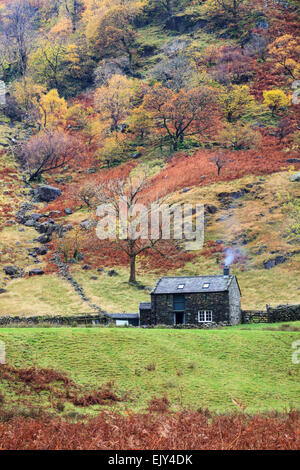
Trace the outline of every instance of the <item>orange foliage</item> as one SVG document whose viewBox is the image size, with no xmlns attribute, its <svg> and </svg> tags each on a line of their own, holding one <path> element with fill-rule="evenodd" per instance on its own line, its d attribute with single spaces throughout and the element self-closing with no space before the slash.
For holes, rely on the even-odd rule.
<svg viewBox="0 0 300 470">
<path fill-rule="evenodd" d="M 273 414 L 265 415 L 261 414 L 252 416 L 242 414 L 217 416 L 212 417 L 208 410 L 190 411 L 185 410 L 172 414 L 167 412 L 167 403 L 163 406 L 156 401 L 151 407 L 156 409 L 147 413 L 136 415 L 130 413 L 125 416 L 113 413 L 102 413 L 95 418 L 85 421 L 80 421 L 76 423 L 58 418 L 44 417 L 37 419 L 16 418 L 0 424 L 0 450 L 88 450 L 198 450 L 298 450 L 300 443 L 299 427 L 300 423 L 300 412 L 294 411 L 280 415 Z"/>
<path fill-rule="evenodd" d="M 170 161 L 165 170 L 153 178 L 151 186 L 146 192 L 145 199 L 152 199 L 154 195 L 160 197 L 190 186 L 205 186 L 220 181 L 229 181 L 237 179 L 247 175 L 259 175 L 270 174 L 274 172 L 279 171 L 288 166 L 286 162 L 287 156 L 280 148 L 274 145 L 276 139 L 266 136 L 263 143 L 258 150 L 233 151 L 235 152 L 224 151 L 228 157 L 228 164 L 223 168 L 219 177 L 217 176 L 216 167 L 210 160 L 214 152 L 207 150 L 201 150 L 196 152 L 191 156 L 181 153 L 176 154 L 174 158 Z"/>
</svg>

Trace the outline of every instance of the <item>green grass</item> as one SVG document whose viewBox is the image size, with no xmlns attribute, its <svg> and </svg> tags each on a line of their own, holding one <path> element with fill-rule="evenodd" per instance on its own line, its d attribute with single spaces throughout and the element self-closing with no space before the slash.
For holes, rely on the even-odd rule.
<svg viewBox="0 0 300 470">
<path fill-rule="evenodd" d="M 73 273 L 73 277 L 83 286 L 84 290 L 88 296 L 94 303 L 110 313 L 117 313 L 128 312 L 135 313 L 139 311 L 139 303 L 149 301 L 150 297 L 149 289 L 154 287 L 158 274 L 139 272 L 138 277 L 139 284 L 136 286 L 128 283 L 129 275 L 129 270 L 125 267 L 114 267 L 118 274 L 116 277 L 111 277 L 104 273 L 99 273 L 95 270 L 87 271 L 77 270 Z M 139 286 L 147 286 L 148 290 L 137 287 Z M 96 276 L 98 280 L 91 280 L 91 276 Z M 106 271 L 110 270 L 107 267 Z"/>
<path fill-rule="evenodd" d="M 271 410 L 283 410 L 297 407 L 299 403 L 300 381 L 300 367 L 292 363 L 292 343 L 299 338 L 299 332 L 281 331 L 265 331 L 259 326 L 252 326 L 247 330 L 237 327 L 208 331 L 155 329 L 151 330 L 116 328 L 5 328 L 0 330 L 0 338 L 6 345 L 8 363 L 17 367 L 32 366 L 45 367 L 65 371 L 79 383 L 97 387 L 113 379 L 120 392 L 128 392 L 128 401 L 117 406 L 122 410 L 129 409 L 136 411 L 144 410 L 152 397 L 167 394 L 174 408 L 184 405 L 196 409 L 203 407 L 218 412 L 228 412 L 236 409 L 232 399 L 242 403 L 250 413 Z M 155 364 L 155 370 L 147 370 L 150 364 Z M 0 383 L 0 391 L 5 389 Z M 47 402 L 47 395 L 42 398 Z"/>
</svg>

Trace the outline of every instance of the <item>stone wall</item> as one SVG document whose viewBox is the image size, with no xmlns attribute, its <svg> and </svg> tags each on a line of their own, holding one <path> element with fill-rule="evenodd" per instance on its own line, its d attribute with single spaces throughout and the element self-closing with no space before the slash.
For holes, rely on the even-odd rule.
<svg viewBox="0 0 300 470">
<path fill-rule="evenodd" d="M 151 309 L 140 309 L 140 324 L 141 326 L 148 325 L 146 326 L 151 325 L 153 324 L 152 313 Z"/>
<path fill-rule="evenodd" d="M 281 322 L 296 321 L 300 321 L 300 305 L 281 305 L 273 308 L 267 305 L 267 311 L 242 310 L 242 323 L 272 323 Z"/>
<path fill-rule="evenodd" d="M 18 325 L 22 324 L 31 325 L 47 324 L 55 326 L 56 325 L 62 325 L 85 324 L 101 324 L 106 323 L 106 318 L 98 315 L 79 315 L 77 316 L 34 316 L 30 317 L 8 316 L 0 316 L 0 326 L 11 325 Z"/>
<path fill-rule="evenodd" d="M 274 322 L 295 321 L 300 320 L 300 305 L 281 305 L 274 308 L 267 306 L 267 310 L 268 318 L 269 322 L 274 323 Z"/>
<path fill-rule="evenodd" d="M 211 310 L 213 313 L 213 321 L 217 323 L 224 322 L 230 322 L 229 309 L 229 297 L 228 292 L 206 292 L 202 293 L 185 294 L 185 324 L 198 324 L 198 314 L 199 310 Z M 152 293 L 152 308 L 151 321 L 155 324 L 174 325 L 173 294 L 159 294 L 153 295 Z"/>
</svg>

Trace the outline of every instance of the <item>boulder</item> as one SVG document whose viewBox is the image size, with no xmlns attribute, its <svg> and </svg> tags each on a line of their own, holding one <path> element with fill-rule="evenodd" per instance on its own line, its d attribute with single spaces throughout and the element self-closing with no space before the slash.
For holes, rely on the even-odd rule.
<svg viewBox="0 0 300 470">
<path fill-rule="evenodd" d="M 39 219 L 43 217 L 43 215 L 38 213 L 33 213 L 29 215 L 30 219 L 30 220 L 39 221 Z"/>
<path fill-rule="evenodd" d="M 11 278 L 15 278 L 22 277 L 24 273 L 24 271 L 17 266 L 4 266 L 3 269 L 6 275 L 10 276 Z"/>
<path fill-rule="evenodd" d="M 65 208 L 64 211 L 66 215 L 71 215 L 73 213 L 71 209 L 69 208 Z"/>
<path fill-rule="evenodd" d="M 26 220 L 24 224 L 27 227 L 34 227 L 36 223 L 36 221 L 35 220 L 30 218 L 31 219 Z"/>
<path fill-rule="evenodd" d="M 38 276 L 43 275 L 45 274 L 43 270 L 39 268 L 35 268 L 37 269 L 34 269 L 30 271 L 29 270 L 29 275 L 30 277 L 34 276 Z"/>
<path fill-rule="evenodd" d="M 89 230 L 93 228 L 95 226 L 96 222 L 92 220 L 84 220 L 84 221 L 80 223 L 80 226 L 85 230 Z"/>
<path fill-rule="evenodd" d="M 36 241 L 44 245 L 45 244 L 50 242 L 52 238 L 51 239 L 51 235 L 47 234 L 44 234 L 42 235 L 36 239 Z"/>
<path fill-rule="evenodd" d="M 48 247 L 44 245 L 43 246 L 35 248 L 35 250 L 36 254 L 42 256 L 47 254 L 48 252 Z"/>
<path fill-rule="evenodd" d="M 67 224 L 63 226 L 63 232 L 67 232 L 73 230 L 73 228 L 72 224 Z"/>
<path fill-rule="evenodd" d="M 209 21 L 203 18 L 196 18 L 193 13 L 180 13 L 172 16 L 168 18 L 165 24 L 165 28 L 171 30 L 176 31 L 180 33 L 188 33 L 193 32 L 205 27 Z"/>
<path fill-rule="evenodd" d="M 87 265 L 83 265 L 82 268 L 84 270 L 90 270 L 91 268 L 91 266 L 86 264 Z"/>
<path fill-rule="evenodd" d="M 263 262 L 263 264 L 265 269 L 270 269 L 274 267 L 287 261 L 287 257 L 282 255 L 279 255 L 274 258 Z"/>
<path fill-rule="evenodd" d="M 61 190 L 58 188 L 48 185 L 41 185 L 36 188 L 35 193 L 35 197 L 38 202 L 50 202 L 54 200 L 62 194 Z"/>
<path fill-rule="evenodd" d="M 218 209 L 213 205 L 205 205 L 205 213 L 210 214 L 214 214 L 216 213 Z"/>
<path fill-rule="evenodd" d="M 265 30 L 269 29 L 269 23 L 266 19 L 262 19 L 256 22 L 256 28 L 260 29 L 264 29 Z"/>
<path fill-rule="evenodd" d="M 137 153 L 133 153 L 132 156 L 133 159 L 137 159 L 141 157 L 142 155 L 142 153 L 140 152 L 135 152 Z"/>
<path fill-rule="evenodd" d="M 108 276 L 112 277 L 117 276 L 118 276 L 118 274 L 115 270 L 112 270 L 108 271 L 107 275 L 108 273 Z"/>
</svg>

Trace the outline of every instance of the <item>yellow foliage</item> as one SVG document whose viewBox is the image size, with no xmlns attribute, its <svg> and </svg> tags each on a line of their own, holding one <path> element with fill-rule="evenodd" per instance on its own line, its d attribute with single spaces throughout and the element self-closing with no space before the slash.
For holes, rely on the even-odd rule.
<svg viewBox="0 0 300 470">
<path fill-rule="evenodd" d="M 72 33 L 72 24 L 71 20 L 65 17 L 63 17 L 52 27 L 49 33 L 50 37 L 56 38 L 61 37 L 65 37 Z"/>
<path fill-rule="evenodd" d="M 66 117 L 68 109 L 66 101 L 64 98 L 60 98 L 57 90 L 53 89 L 46 94 L 42 95 L 38 102 L 41 114 L 43 118 L 42 126 L 45 128 L 49 126 L 52 127 L 59 125 L 64 125 L 66 121 Z"/>
<path fill-rule="evenodd" d="M 249 124 L 245 124 L 239 123 L 234 125 L 227 123 L 224 128 L 219 134 L 219 142 L 228 148 L 232 148 L 235 150 L 249 149 L 259 144 L 261 140 L 261 134 L 257 131 L 253 130 Z"/>
<path fill-rule="evenodd" d="M 234 85 L 229 89 L 224 88 L 219 95 L 218 98 L 220 105 L 226 116 L 228 121 L 231 122 L 236 120 L 240 118 L 243 113 L 251 108 L 255 103 L 254 97 L 250 94 L 250 90 L 248 86 L 244 85 Z"/>
<path fill-rule="evenodd" d="M 300 54 L 300 38 L 294 38 L 291 34 L 286 34 L 279 37 L 272 42 L 269 46 L 269 53 L 277 68 L 281 68 L 295 79 L 299 71 L 300 65 L 296 59 Z"/>
<path fill-rule="evenodd" d="M 138 107 L 133 110 L 129 119 L 129 123 L 130 129 L 133 133 L 137 134 L 142 138 L 146 137 L 144 136 L 149 133 L 149 129 L 153 126 L 153 115 L 142 106 Z"/>
<path fill-rule="evenodd" d="M 41 85 L 36 84 L 31 77 L 25 77 L 22 79 L 14 81 L 13 86 L 13 92 L 16 99 L 19 105 L 26 109 L 32 108 L 34 106 L 41 95 L 46 92 L 46 88 Z"/>
<path fill-rule="evenodd" d="M 290 103 L 290 97 L 285 94 L 283 90 L 277 89 L 272 89 L 274 90 L 264 91 L 263 94 L 264 100 L 264 104 L 269 107 L 272 111 L 272 115 L 274 115 L 277 110 L 281 108 L 287 107 Z"/>
<path fill-rule="evenodd" d="M 119 162 L 121 157 L 122 157 L 124 150 L 124 139 L 125 141 L 124 134 L 117 139 L 113 136 L 107 137 L 104 142 L 104 145 L 100 152 L 100 160 L 104 162 L 105 162 L 108 167 L 113 163 L 115 163 Z"/>
<path fill-rule="evenodd" d="M 95 97 L 95 104 L 102 118 L 108 120 L 112 130 L 117 131 L 122 118 L 127 115 L 128 111 L 131 107 L 133 98 L 136 90 L 136 81 L 121 75 L 114 75 L 109 79 L 107 86 L 102 86 L 96 90 Z"/>
</svg>

